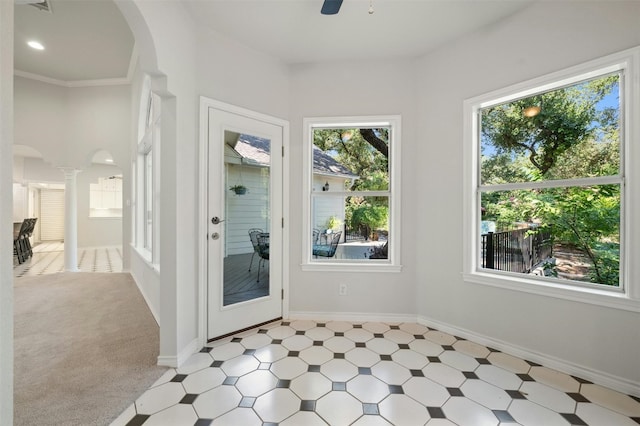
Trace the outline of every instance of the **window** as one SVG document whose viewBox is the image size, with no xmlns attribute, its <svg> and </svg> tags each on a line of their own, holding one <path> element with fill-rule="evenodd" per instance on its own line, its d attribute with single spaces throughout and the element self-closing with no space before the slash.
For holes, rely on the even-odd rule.
<svg viewBox="0 0 640 426">
<path fill-rule="evenodd" d="M 122 174 L 98 178 L 98 183 L 90 183 L 90 206 L 89 217 L 98 218 L 122 218 Z"/>
<path fill-rule="evenodd" d="M 158 202 L 159 185 L 157 165 L 159 161 L 160 127 L 160 97 L 151 92 L 151 85 L 150 80 L 147 76 L 144 81 L 140 105 L 138 154 L 136 162 L 133 166 L 134 174 L 136 181 L 135 187 L 132 192 L 135 196 L 134 211 L 135 218 L 134 235 L 134 245 L 147 261 L 158 264 L 158 234 L 159 212 L 157 208 Z"/>
<path fill-rule="evenodd" d="M 399 225 L 399 172 L 400 117 L 387 117 L 327 118 L 305 120 L 305 180 L 304 189 L 306 196 L 305 209 L 304 270 L 325 270 L 329 269 L 369 271 L 373 269 L 395 271 L 400 270 Z"/>
<path fill-rule="evenodd" d="M 144 180 L 143 189 L 144 187 L 144 248 L 152 252 L 153 244 L 153 166 L 153 152 L 151 148 L 143 154 Z"/>
<path fill-rule="evenodd" d="M 513 288 L 539 287 L 532 292 L 549 292 L 551 288 L 615 296 L 633 296 L 635 290 L 630 291 L 630 266 L 624 262 L 630 258 L 631 217 L 636 213 L 629 201 L 629 194 L 636 181 L 627 174 L 638 155 L 629 147 L 637 134 L 628 118 L 637 97 L 632 91 L 636 71 L 630 67 L 639 54 L 637 50 L 616 55 L 540 79 L 470 100 L 465 102 L 465 138 L 469 146 L 465 151 L 467 220 L 465 230 L 466 248 L 466 279 Z"/>
</svg>

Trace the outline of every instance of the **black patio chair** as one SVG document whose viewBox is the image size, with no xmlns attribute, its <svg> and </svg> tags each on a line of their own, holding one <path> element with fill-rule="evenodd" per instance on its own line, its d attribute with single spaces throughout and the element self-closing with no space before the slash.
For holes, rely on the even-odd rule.
<svg viewBox="0 0 640 426">
<path fill-rule="evenodd" d="M 30 219 L 26 219 L 29 221 L 28 226 L 28 230 L 27 228 L 25 238 L 25 243 L 27 247 L 27 253 L 30 258 L 33 254 L 32 247 L 30 241 L 30 239 L 34 231 L 35 225 L 37 221 L 37 218 L 28 218 Z"/>
<path fill-rule="evenodd" d="M 252 254 L 249 269 L 249 273 L 251 270 L 252 264 L 254 256 L 258 253 L 258 235 L 264 232 L 262 229 L 258 228 L 251 228 L 248 232 L 254 251 Z"/>
<path fill-rule="evenodd" d="M 20 264 L 24 262 L 32 256 L 32 250 L 29 238 L 33 232 L 37 218 L 28 218 L 24 219 L 17 234 L 14 234 L 13 245 L 14 249 L 14 253 L 17 257 L 18 263 Z"/>
<path fill-rule="evenodd" d="M 370 251 L 369 259 L 387 259 L 388 257 L 388 242 L 385 242 L 385 244 L 377 246 L 374 246 Z"/>
<path fill-rule="evenodd" d="M 342 231 L 330 234 L 327 234 L 327 238 L 331 240 L 324 244 L 313 244 L 313 256 L 318 257 L 318 256 L 330 258 L 334 256 L 341 237 Z"/>
<path fill-rule="evenodd" d="M 266 259 L 268 265 L 269 257 L 269 233 L 260 233 L 257 235 L 258 247 L 258 252 L 260 259 L 258 265 L 258 275 L 257 282 L 260 283 L 260 274 L 261 264 L 263 267 Z"/>
</svg>

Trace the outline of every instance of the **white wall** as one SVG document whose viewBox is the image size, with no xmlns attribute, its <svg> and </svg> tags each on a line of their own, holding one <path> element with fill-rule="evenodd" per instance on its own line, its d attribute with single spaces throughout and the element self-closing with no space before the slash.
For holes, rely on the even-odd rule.
<svg viewBox="0 0 640 426">
<path fill-rule="evenodd" d="M 345 197 L 337 196 L 331 197 L 318 197 L 314 199 L 312 227 L 323 233 L 327 228 L 327 222 L 330 217 L 334 216 L 340 220 L 343 225 L 345 221 Z M 329 182 L 329 192 L 340 191 L 344 190 L 344 185 L 345 179 L 314 174 L 312 182 L 312 191 L 322 192 L 322 187 Z M 345 227 L 341 226 L 339 231 L 343 231 Z"/>
<path fill-rule="evenodd" d="M 15 119 L 15 144 L 27 145 L 39 151 L 46 162 L 56 167 L 74 167 L 82 170 L 89 165 L 94 153 L 103 149 L 109 151 L 113 156 L 116 163 L 129 163 L 130 87 L 126 85 L 68 88 L 16 76 L 14 109 Z"/>
<path fill-rule="evenodd" d="M 197 328 L 197 302 L 195 213 L 197 180 L 196 139 L 198 98 L 194 87 L 196 43 L 191 19 L 186 15 L 182 5 L 177 2 L 149 2 L 137 1 L 118 3 L 134 34 L 137 46 L 141 54 L 140 71 L 151 73 L 153 89 L 162 97 L 160 164 L 161 175 L 160 220 L 160 272 L 158 286 L 158 310 L 160 325 L 160 364 L 177 365 L 196 348 Z M 147 265 L 144 273 L 139 273 L 135 279 L 143 279 L 150 272 Z M 138 119 L 138 108 L 129 111 L 133 121 Z M 133 137 L 129 147 L 138 142 Z"/>
<path fill-rule="evenodd" d="M 301 253 L 302 216 L 296 212 L 302 211 L 302 120 L 306 117 L 381 115 L 402 115 L 402 162 L 400 166 L 403 182 L 410 182 L 417 165 L 421 166 L 412 151 L 416 141 L 416 87 L 415 64 L 412 60 L 392 60 L 367 63 L 332 63 L 321 65 L 300 65 L 291 67 L 291 98 L 290 114 L 291 132 L 291 180 L 289 188 L 291 200 L 290 280 L 291 292 L 291 312 L 351 313 L 365 315 L 383 315 L 387 314 L 409 316 L 416 314 L 415 287 L 415 248 L 420 241 L 411 225 L 416 223 L 416 213 L 409 201 L 415 197 L 416 185 L 410 185 L 400 194 L 404 197 L 402 216 L 403 229 L 398 241 L 402 248 L 402 273 L 359 273 L 303 272 L 300 266 L 302 262 Z M 349 296 L 338 296 L 338 286 L 341 282 L 349 285 Z"/>
<path fill-rule="evenodd" d="M 415 173 L 413 181 L 419 183 L 420 196 L 406 200 L 411 209 L 421 212 L 420 219 L 406 224 L 418 235 L 427 236 L 438 244 L 412 242 L 417 258 L 423 260 L 417 265 L 419 313 L 422 317 L 483 335 L 552 359 L 556 359 L 628 384 L 637 393 L 640 380 L 640 314 L 636 313 L 462 282 L 463 166 L 463 127 L 462 104 L 465 99 L 640 44 L 640 2 L 539 2 L 528 9 L 491 28 L 460 40 L 422 58 L 418 68 L 419 83 L 418 138 L 403 149 L 421 162 L 420 173 Z"/>
<path fill-rule="evenodd" d="M 206 28 L 198 28 L 197 69 L 198 94 L 220 101 L 287 120 L 289 113 L 289 71 L 287 66 L 279 61 L 265 54 L 256 51 Z"/>
<path fill-rule="evenodd" d="M 77 189 L 78 247 L 85 247 L 114 246 L 122 246 L 123 242 L 122 221 L 123 223 L 123 217 L 113 217 L 105 218 L 89 217 L 90 209 L 90 184 L 96 184 L 99 177 L 105 177 L 122 174 L 122 170 L 115 166 L 98 164 L 94 164 L 77 174 Z"/>
<path fill-rule="evenodd" d="M 17 183 L 13 183 L 13 222 L 21 222 L 28 217 L 28 188 L 24 185 Z"/>
<path fill-rule="evenodd" d="M 147 300 L 157 300 L 159 319 L 161 325 L 160 362 L 164 364 L 178 363 L 196 349 L 198 326 L 197 250 L 198 174 L 197 147 L 197 112 L 199 97 L 205 96 L 286 119 L 288 112 L 288 84 L 286 67 L 281 63 L 225 38 L 214 32 L 199 28 L 186 13 L 180 2 L 150 2 L 134 0 L 117 3 L 133 31 L 140 54 L 140 72 L 151 73 L 154 91 L 162 96 L 161 184 L 160 217 L 160 273 L 155 272 L 133 250 L 131 256 L 131 269 L 140 286 L 151 293 Z M 136 104 L 131 111 L 132 120 L 137 120 L 138 109 Z"/>
<path fill-rule="evenodd" d="M 58 166 L 73 166 L 65 163 L 67 136 L 67 127 L 69 123 L 68 110 L 68 88 L 15 76 L 14 80 L 15 94 L 14 100 L 15 132 L 14 143 L 29 146 L 36 149 L 49 163 Z"/>
<path fill-rule="evenodd" d="M 0 204 L 0 366 L 0 425 L 13 425 L 13 304 L 12 251 L 12 217 L 11 196 L 12 186 L 13 122 L 13 32 L 14 24 L 13 15 L 14 3 L 9 1 L 0 1 L 0 193 L 2 197 Z"/>
<path fill-rule="evenodd" d="M 225 194 L 226 198 L 225 231 L 225 255 L 232 255 L 246 253 L 252 253 L 254 250 L 247 231 L 252 228 L 258 228 L 269 233 L 270 213 L 268 187 L 269 183 L 268 176 L 268 168 L 243 166 L 227 164 L 227 181 Z M 237 195 L 227 188 L 241 183 L 249 189 L 245 195 Z M 239 167 L 243 167 L 240 173 Z"/>
<path fill-rule="evenodd" d="M 129 164 L 130 118 L 130 87 L 126 85 L 68 88 L 15 76 L 15 143 L 32 147 L 42 154 L 43 160 L 30 158 L 25 159 L 21 179 L 31 182 L 53 182 L 64 183 L 64 175 L 57 167 L 75 167 L 82 171 L 77 175 L 78 225 L 78 246 L 122 245 L 123 235 L 122 219 L 89 219 L 88 214 L 89 197 L 88 186 L 99 166 L 91 165 L 93 154 L 100 150 L 108 150 L 112 155 L 116 164 Z M 123 170 L 125 183 L 129 181 L 128 167 Z"/>
</svg>

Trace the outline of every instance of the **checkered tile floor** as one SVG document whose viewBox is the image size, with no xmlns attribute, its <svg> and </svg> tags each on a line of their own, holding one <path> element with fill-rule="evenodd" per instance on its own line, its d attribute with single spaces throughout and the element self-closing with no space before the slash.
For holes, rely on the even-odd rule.
<svg viewBox="0 0 640 426">
<path fill-rule="evenodd" d="M 19 265 L 14 255 L 14 277 L 19 277 L 64 272 L 64 243 L 60 242 L 44 242 L 33 247 L 33 256 L 23 263 Z M 122 272 L 122 253 L 120 247 L 94 247 L 90 248 L 78 248 L 78 266 L 81 272 Z"/>
<path fill-rule="evenodd" d="M 413 323 L 391 324 L 377 323 L 319 322 L 301 320 L 277 322 L 212 343 L 193 356 L 179 369 L 170 369 L 111 425 L 173 425 L 302 425 L 435 425 L 530 425 L 534 426 L 575 425 L 640 425 L 640 398 L 622 394 L 592 383 L 454 336 Z"/>
</svg>

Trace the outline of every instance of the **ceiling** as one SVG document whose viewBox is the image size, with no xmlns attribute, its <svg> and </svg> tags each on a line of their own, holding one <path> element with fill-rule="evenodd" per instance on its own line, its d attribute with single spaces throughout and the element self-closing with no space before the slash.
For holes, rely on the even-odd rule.
<svg viewBox="0 0 640 426">
<path fill-rule="evenodd" d="M 185 4 L 195 20 L 255 49 L 278 57 L 288 64 L 419 56 L 450 41 L 496 22 L 531 4 L 533 0 L 344 0 L 338 15 L 320 15 L 322 0 L 229 0 L 197 1 L 187 0 Z M 368 13 L 370 6 L 375 10 L 373 14 Z"/>
<path fill-rule="evenodd" d="M 26 0 L 16 0 L 14 24 L 14 66 L 19 72 L 38 75 L 62 84 L 76 81 L 118 79 L 127 78 L 134 46 L 134 39 L 131 30 L 113 1 L 95 0 L 47 0 L 51 8 L 51 12 L 43 11 L 29 4 L 21 4 Z M 38 51 L 27 46 L 28 40 L 37 40 L 45 46 L 44 50 Z"/>
<path fill-rule="evenodd" d="M 343 0 L 339 14 L 330 16 L 320 15 L 321 0 L 182 0 L 194 20 L 254 49 L 279 58 L 287 64 L 406 57 L 416 57 L 464 35 L 490 25 L 528 6 L 533 0 L 371 0 L 374 12 L 369 15 L 370 0 Z M 121 79 L 128 76 L 134 44 L 132 33 L 113 0 L 47 0 L 53 13 L 41 11 L 31 5 L 21 4 L 32 0 L 15 0 L 15 67 L 20 73 L 41 76 L 64 85 L 90 80 Z M 26 45 L 29 39 L 38 39 L 46 48 L 37 52 Z"/>
</svg>

